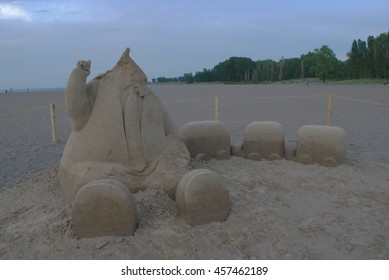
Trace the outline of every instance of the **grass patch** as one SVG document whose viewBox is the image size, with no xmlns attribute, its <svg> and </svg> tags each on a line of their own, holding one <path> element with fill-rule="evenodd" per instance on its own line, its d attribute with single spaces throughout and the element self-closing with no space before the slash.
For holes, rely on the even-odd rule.
<svg viewBox="0 0 389 280">
<path fill-rule="evenodd" d="M 334 81 L 329 81 L 328 84 L 336 84 L 342 85 L 342 84 L 346 85 L 365 84 L 384 84 L 388 82 L 388 80 L 386 79 L 354 79 L 350 80 L 346 80 Z"/>
<path fill-rule="evenodd" d="M 282 84 L 283 84 L 305 83 L 306 80 L 310 83 L 315 84 L 346 85 L 370 84 L 389 84 L 389 80 L 387 79 L 359 79 L 339 80 L 327 80 L 324 84 L 320 79 L 316 78 L 309 78 L 307 79 L 305 80 L 301 79 L 289 80 L 279 81 L 275 83 Z"/>
</svg>

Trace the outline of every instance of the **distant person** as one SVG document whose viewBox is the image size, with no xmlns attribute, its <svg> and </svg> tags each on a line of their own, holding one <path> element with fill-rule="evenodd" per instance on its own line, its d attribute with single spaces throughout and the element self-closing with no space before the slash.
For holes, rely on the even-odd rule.
<svg viewBox="0 0 389 280">
<path fill-rule="evenodd" d="M 306 79 L 305 83 L 308 88 L 309 85 L 309 81 L 307 80 Z"/>
</svg>

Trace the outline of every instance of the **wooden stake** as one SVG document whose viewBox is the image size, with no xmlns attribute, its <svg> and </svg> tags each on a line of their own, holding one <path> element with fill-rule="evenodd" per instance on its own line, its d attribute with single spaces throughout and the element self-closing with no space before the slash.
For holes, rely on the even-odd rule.
<svg viewBox="0 0 389 280">
<path fill-rule="evenodd" d="M 328 102 L 327 119 L 327 126 L 331 126 L 332 124 L 332 119 L 333 103 L 333 94 L 329 94 L 328 97 Z"/>
<path fill-rule="evenodd" d="M 219 97 L 217 96 L 215 96 L 215 102 L 214 100 L 215 106 L 215 111 L 214 113 L 216 122 L 217 121 L 219 121 Z"/>
<path fill-rule="evenodd" d="M 50 104 L 51 122 L 52 136 L 52 140 L 53 142 L 57 142 L 58 140 L 57 125 L 56 121 L 56 117 L 55 104 Z"/>
</svg>

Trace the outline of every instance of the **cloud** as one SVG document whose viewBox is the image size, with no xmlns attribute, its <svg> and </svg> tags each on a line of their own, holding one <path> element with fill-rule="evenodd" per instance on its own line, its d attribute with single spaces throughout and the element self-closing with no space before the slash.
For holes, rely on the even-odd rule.
<svg viewBox="0 0 389 280">
<path fill-rule="evenodd" d="M 105 19 L 109 16 L 109 13 L 105 12 L 107 6 L 91 5 L 91 2 L 84 0 L 60 0 L 56 1 L 40 0 L 20 0 L 16 1 L 8 0 L 0 0 L 0 20 L 22 20 L 39 24 L 40 23 L 62 22 L 65 23 L 91 23 L 98 22 Z M 115 18 L 114 15 L 111 19 Z"/>
<path fill-rule="evenodd" d="M 210 68 L 231 56 L 246 56 L 255 60 L 268 58 L 277 60 L 283 57 L 297 57 L 325 44 L 329 45 L 342 59 L 351 46 L 352 40 L 360 38 L 366 40 L 368 35 L 376 36 L 388 30 L 387 21 L 388 0 L 336 0 L 318 1 L 306 0 L 290 1 L 284 0 L 276 1 L 254 0 L 237 1 L 233 0 L 173 0 L 167 1 L 151 0 L 0 0 L 0 45 L 2 53 L 2 64 L 8 65 L 6 75 L 0 75 L 0 87 L 35 87 L 64 85 L 71 69 L 79 58 L 93 60 L 92 77 L 111 68 L 126 46 L 131 47 L 134 60 L 143 68 L 149 78 L 161 76 L 179 76 L 186 72 Z M 56 61 L 55 72 L 52 66 L 52 61 Z"/>
<path fill-rule="evenodd" d="M 27 21 L 31 21 L 31 16 L 28 12 L 21 8 L 15 5 L 9 4 L 0 4 L 0 20 L 14 19 L 21 19 Z"/>
</svg>

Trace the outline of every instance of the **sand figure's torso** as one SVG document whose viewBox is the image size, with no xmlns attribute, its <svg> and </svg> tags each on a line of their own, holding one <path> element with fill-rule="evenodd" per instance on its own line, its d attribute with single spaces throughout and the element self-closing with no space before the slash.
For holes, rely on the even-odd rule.
<svg viewBox="0 0 389 280">
<path fill-rule="evenodd" d="M 188 153 L 183 145 L 175 135 L 174 127 L 168 114 L 156 96 L 148 89 L 143 71 L 130 59 L 126 51 L 115 67 L 106 73 L 85 84 L 86 77 L 89 71 L 90 62 L 79 62 L 78 66 L 72 73 L 69 79 L 67 90 L 67 105 L 71 123 L 73 130 L 68 140 L 61 160 L 59 177 L 62 188 L 71 202 L 80 188 L 90 181 L 109 178 L 115 178 L 125 183 L 132 192 L 147 188 L 145 181 L 150 174 L 157 170 L 162 174 L 175 173 L 174 169 L 167 172 L 161 170 L 158 166 L 166 166 L 166 163 L 159 165 L 162 155 L 164 160 L 177 160 L 177 158 L 163 156 L 164 151 L 169 148 L 168 141 L 173 142 L 180 152 L 177 157 L 189 161 Z M 83 66 L 87 67 L 87 72 L 83 70 Z M 160 178 L 162 182 L 167 178 Z"/>
</svg>

